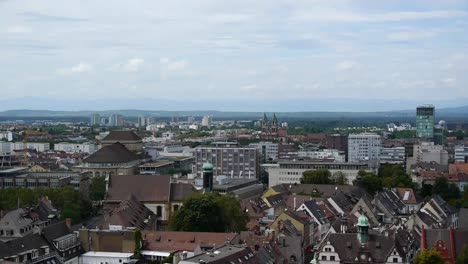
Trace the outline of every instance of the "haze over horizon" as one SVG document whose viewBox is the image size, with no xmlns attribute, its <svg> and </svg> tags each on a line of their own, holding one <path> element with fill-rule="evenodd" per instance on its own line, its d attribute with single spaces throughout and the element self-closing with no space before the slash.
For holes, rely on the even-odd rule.
<svg viewBox="0 0 468 264">
<path fill-rule="evenodd" d="M 0 69 L 0 111 L 11 109 L 86 110 L 124 109 L 254 111 L 381 111 L 414 109 L 419 104 L 432 103 L 438 108 L 467 105 L 468 97 L 468 2 L 463 0 L 375 1 L 282 1 L 240 1 L 230 2 L 210 0 L 196 1 L 120 1 L 106 2 L 84 1 L 75 2 L 51 1 L 43 2 L 2 0 L 0 4 Z"/>
</svg>

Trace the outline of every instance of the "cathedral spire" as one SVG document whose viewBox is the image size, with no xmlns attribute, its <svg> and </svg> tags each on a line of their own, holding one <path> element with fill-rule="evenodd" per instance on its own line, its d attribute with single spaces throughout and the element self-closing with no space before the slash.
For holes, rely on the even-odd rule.
<svg viewBox="0 0 468 264">
<path fill-rule="evenodd" d="M 266 114 L 264 111 L 263 120 L 264 121 L 268 121 L 268 119 Z"/>
</svg>

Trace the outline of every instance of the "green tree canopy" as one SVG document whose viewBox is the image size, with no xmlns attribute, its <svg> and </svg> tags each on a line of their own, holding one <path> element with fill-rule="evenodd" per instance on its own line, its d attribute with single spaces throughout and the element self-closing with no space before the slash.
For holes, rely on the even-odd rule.
<svg viewBox="0 0 468 264">
<path fill-rule="evenodd" d="M 346 185 L 348 184 L 348 180 L 343 172 L 339 171 L 338 171 L 333 174 L 333 180 L 336 184 L 341 185 Z"/>
<path fill-rule="evenodd" d="M 89 198 L 93 201 L 100 201 L 104 199 L 106 192 L 106 185 L 105 176 L 98 176 L 93 178 L 89 187 Z"/>
<path fill-rule="evenodd" d="M 358 177 L 353 183 L 354 185 L 359 186 L 363 188 L 371 195 L 375 195 L 378 190 L 379 192 L 382 188 L 382 178 L 379 177 L 373 173 L 364 171 L 362 171 L 362 170 L 358 172 Z"/>
<path fill-rule="evenodd" d="M 171 230 L 180 231 L 211 232 L 236 232 L 245 230 L 248 219 L 247 215 L 242 209 L 239 202 L 235 197 L 228 195 L 221 195 L 217 193 L 196 193 L 183 200 L 183 206 L 170 218 L 169 226 Z"/>
<path fill-rule="evenodd" d="M 318 169 L 316 170 L 312 170 L 304 171 L 303 174 L 303 182 L 307 184 L 330 184 L 334 183 L 332 177 L 331 179 L 331 174 L 329 170 L 327 169 Z"/>
<path fill-rule="evenodd" d="M 418 255 L 417 254 L 413 260 L 413 263 L 416 264 L 445 264 L 445 262 L 441 255 L 438 251 L 434 250 L 422 250 Z"/>
</svg>

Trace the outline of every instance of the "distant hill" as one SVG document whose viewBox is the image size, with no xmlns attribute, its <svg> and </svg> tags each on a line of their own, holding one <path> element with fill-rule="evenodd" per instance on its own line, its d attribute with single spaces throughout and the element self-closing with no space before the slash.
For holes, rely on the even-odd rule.
<svg viewBox="0 0 468 264">
<path fill-rule="evenodd" d="M 221 111 L 210 110 L 190 111 L 158 111 L 131 109 L 121 109 L 101 111 L 62 111 L 40 110 L 19 109 L 17 110 L 9 110 L 0 112 L 0 116 L 7 117 L 88 117 L 95 112 L 103 116 L 108 116 L 112 114 L 120 114 L 129 117 L 145 116 L 164 117 L 170 117 L 175 116 L 180 117 L 213 115 L 214 118 L 242 118 L 257 119 L 263 117 L 263 112 L 243 112 Z M 415 116 L 415 110 L 402 110 L 400 111 L 370 112 L 319 112 L 315 111 L 307 112 L 280 112 L 276 113 L 278 117 L 283 118 L 313 119 L 328 118 L 387 118 L 410 117 Z M 439 119 L 447 117 L 457 118 L 466 117 L 468 120 L 468 106 L 437 109 L 436 114 Z"/>
</svg>

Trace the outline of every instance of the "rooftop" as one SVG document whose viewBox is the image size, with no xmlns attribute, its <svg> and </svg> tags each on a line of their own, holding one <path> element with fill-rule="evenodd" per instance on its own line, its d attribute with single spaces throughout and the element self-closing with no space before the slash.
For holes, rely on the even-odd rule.
<svg viewBox="0 0 468 264">
<path fill-rule="evenodd" d="M 102 139 L 103 142 L 108 142 L 113 141 L 111 142 L 126 141 L 142 141 L 142 139 L 136 134 L 132 131 L 110 131 L 110 132 L 107 136 Z"/>
<path fill-rule="evenodd" d="M 125 163 L 138 160 L 141 158 L 129 150 L 121 143 L 118 142 L 113 144 L 105 146 L 100 149 L 83 160 L 86 163 Z"/>
</svg>

